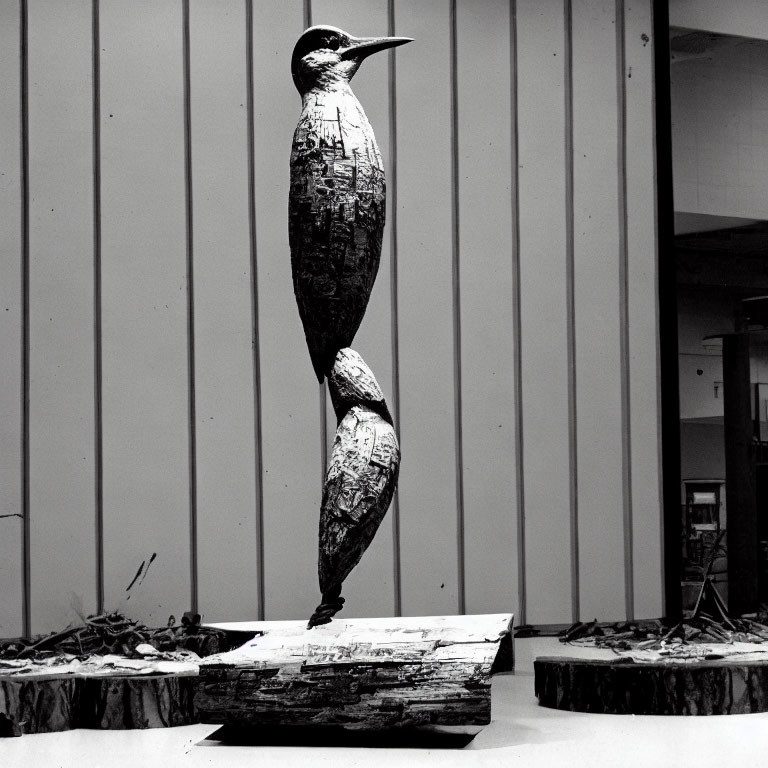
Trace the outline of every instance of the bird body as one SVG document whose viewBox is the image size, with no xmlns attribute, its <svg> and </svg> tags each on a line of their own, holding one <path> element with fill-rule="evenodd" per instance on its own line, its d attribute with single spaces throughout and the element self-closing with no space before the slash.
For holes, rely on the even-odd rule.
<svg viewBox="0 0 768 768">
<path fill-rule="evenodd" d="M 360 104 L 347 84 L 345 88 L 327 91 L 315 89 L 304 95 L 304 106 L 294 136 L 291 157 L 291 190 L 289 206 L 289 236 L 294 289 L 315 373 L 320 381 L 331 366 L 336 352 L 341 348 L 350 346 L 363 318 L 378 270 L 385 219 L 385 181 L 382 160 L 373 132 Z"/>
<path fill-rule="evenodd" d="M 335 27 L 319 26 L 308 29 L 297 42 L 292 59 L 292 76 L 302 99 L 302 109 L 293 140 L 290 162 L 289 239 L 294 290 L 315 375 L 321 383 L 332 367 L 338 349 L 350 346 L 364 316 L 378 270 L 385 219 L 385 179 L 383 163 L 372 128 L 349 83 L 365 56 L 410 41 L 406 38 L 355 38 Z"/>
</svg>

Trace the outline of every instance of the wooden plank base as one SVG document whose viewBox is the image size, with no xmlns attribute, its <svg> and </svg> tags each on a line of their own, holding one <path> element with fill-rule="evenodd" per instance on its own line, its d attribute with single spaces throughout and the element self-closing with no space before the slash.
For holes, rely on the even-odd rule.
<svg viewBox="0 0 768 768">
<path fill-rule="evenodd" d="M 554 657 L 539 658 L 534 661 L 535 692 L 541 706 L 580 712 L 613 714 L 692 715 L 741 714 L 768 711 L 768 660 L 741 660 L 736 656 L 730 658 L 690 662 L 636 663 L 629 659 L 601 660 Z"/>
<path fill-rule="evenodd" d="M 282 725 L 340 726 L 370 730 L 430 725 L 464 726 L 490 723 L 490 673 L 503 639 L 511 635 L 512 614 L 486 615 L 339 620 L 308 630 L 304 621 L 250 623 L 248 627 L 257 636 L 235 651 L 206 658 L 200 665 L 200 680 L 194 701 L 201 722 L 235 726 Z M 241 629 L 245 625 L 216 625 L 222 629 Z"/>
</svg>

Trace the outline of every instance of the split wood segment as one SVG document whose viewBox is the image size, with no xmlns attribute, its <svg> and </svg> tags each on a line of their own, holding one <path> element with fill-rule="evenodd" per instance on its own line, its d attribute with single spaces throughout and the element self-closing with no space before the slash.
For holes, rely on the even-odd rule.
<svg viewBox="0 0 768 768">
<path fill-rule="evenodd" d="M 327 377 L 338 424 L 334 447 L 324 485 L 321 509 L 318 570 L 322 601 L 309 619 L 309 627 L 325 624 L 343 607 L 342 584 L 371 542 L 389 506 L 397 484 L 400 456 L 394 425 L 375 377 L 359 355 L 349 348 L 365 314 L 379 266 L 385 219 L 385 180 L 384 167 L 375 136 L 362 107 L 350 88 L 350 81 L 365 58 L 373 53 L 410 42 L 410 38 L 356 38 L 333 26 L 314 26 L 305 31 L 295 45 L 291 62 L 292 79 L 302 99 L 302 110 L 294 134 L 290 159 L 289 236 L 294 291 L 314 371 L 320 383 Z"/>
<path fill-rule="evenodd" d="M 603 660 L 545 657 L 534 660 L 535 690 L 540 706 L 580 712 L 613 714 L 696 715 L 741 714 L 768 711 L 768 661 L 732 658 L 689 662 L 636 663 L 628 660 Z"/>
<path fill-rule="evenodd" d="M 382 393 L 370 369 L 354 350 L 342 349 L 337 354 L 334 366 L 329 376 L 329 387 L 339 420 L 324 483 L 319 524 L 318 576 L 322 600 L 310 619 L 309 627 L 327 623 L 345 603 L 341 595 L 342 583 L 357 564 L 372 541 L 389 507 L 397 484 L 400 460 L 399 444 Z"/>
<path fill-rule="evenodd" d="M 222 629 L 247 628 L 258 635 L 237 650 L 207 658 L 201 665 L 195 704 L 201 722 L 243 726 L 268 725 L 321 725 L 373 730 L 407 726 L 444 725 L 485 725 L 491 721 L 491 673 L 494 662 L 506 647 L 511 653 L 511 613 L 494 615 L 392 618 L 341 620 L 309 630 L 299 621 L 217 625 Z"/>
</svg>

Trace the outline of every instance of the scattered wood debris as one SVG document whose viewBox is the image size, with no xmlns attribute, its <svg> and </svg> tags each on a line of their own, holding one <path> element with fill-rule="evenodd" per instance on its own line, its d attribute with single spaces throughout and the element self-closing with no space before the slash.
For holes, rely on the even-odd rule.
<svg viewBox="0 0 768 768">
<path fill-rule="evenodd" d="M 723 536 L 724 530 L 718 537 L 705 571 L 693 610 L 684 619 L 673 624 L 669 624 L 659 620 L 641 622 L 625 622 L 613 624 L 599 624 L 596 619 L 588 623 L 577 622 L 560 634 L 561 643 L 586 642 L 596 647 L 612 649 L 617 652 L 654 651 L 665 654 L 674 653 L 679 656 L 698 655 L 695 651 L 684 651 L 681 646 L 712 643 L 722 644 L 749 643 L 758 645 L 768 643 L 768 613 L 763 611 L 734 618 L 729 615 L 727 607 L 712 581 L 711 574 L 717 547 Z"/>
<path fill-rule="evenodd" d="M 114 612 L 88 616 L 82 625 L 69 627 L 61 631 L 34 637 L 29 640 L 20 638 L 0 639 L 0 661 L 25 660 L 41 661 L 55 657 L 76 657 L 81 659 L 89 656 L 122 655 L 128 657 L 141 657 L 145 645 L 159 652 L 191 651 L 199 656 L 206 656 L 226 650 L 223 633 L 217 630 L 201 626 L 201 615 L 186 611 L 178 625 L 174 616 L 170 617 L 165 628 L 150 628 L 119 613 Z"/>
<path fill-rule="evenodd" d="M 559 635 L 562 643 L 580 643 L 620 651 L 652 650 L 656 651 L 667 650 L 674 646 L 683 646 L 699 644 L 768 643 L 768 624 L 758 621 L 758 615 L 747 615 L 740 618 L 728 618 L 728 622 L 718 621 L 703 611 L 698 614 L 671 625 L 660 620 L 612 623 L 600 623 L 596 620 L 587 623 L 577 622 Z"/>
<path fill-rule="evenodd" d="M 0 639 L 0 737 L 67 730 L 71 728 L 142 728 L 189 724 L 196 720 L 193 698 L 201 657 L 228 650 L 225 631 L 201 626 L 201 615 L 191 612 L 185 613 L 178 624 L 172 615 L 164 628 L 151 628 L 115 612 L 86 617 L 81 625 L 29 639 Z"/>
</svg>

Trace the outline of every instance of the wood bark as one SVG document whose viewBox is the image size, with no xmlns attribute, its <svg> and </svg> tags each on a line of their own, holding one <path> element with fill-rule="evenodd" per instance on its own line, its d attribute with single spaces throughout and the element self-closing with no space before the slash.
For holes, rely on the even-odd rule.
<svg viewBox="0 0 768 768">
<path fill-rule="evenodd" d="M 63 731 L 78 728 L 111 729 L 154 728 L 196 723 L 193 698 L 197 673 L 186 665 L 185 671 L 149 674 L 103 673 L 91 675 L 77 674 L 26 674 L 0 675 L 0 736 L 18 736 L 26 734 Z"/>
<path fill-rule="evenodd" d="M 768 711 L 768 661 L 741 662 L 729 659 L 682 663 L 651 663 L 547 657 L 534 660 L 535 692 L 541 706 L 571 711 L 612 714 L 696 715 L 739 714 Z"/>
<path fill-rule="evenodd" d="M 197 722 L 193 702 L 197 676 L 193 674 L 140 677 L 136 676 L 117 678 L 87 678 L 83 680 L 80 708 L 81 718 L 76 727 L 114 730 L 156 728 L 185 725 Z"/>
<path fill-rule="evenodd" d="M 436 725 L 484 725 L 491 721 L 490 672 L 503 638 L 509 638 L 512 616 L 499 614 L 483 616 L 340 620 L 308 631 L 302 622 L 265 622 L 255 626 L 260 634 L 240 649 L 206 659 L 202 664 L 195 702 L 201 722 L 237 725 L 324 725 L 373 730 L 409 726 Z"/>
<path fill-rule="evenodd" d="M 45 678 L 0 678 L 0 736 L 19 736 L 26 733 L 38 733 L 64 731 L 76 727 L 73 723 L 79 722 L 80 699 L 79 692 L 80 681 L 74 677 L 57 677 Z"/>
</svg>

